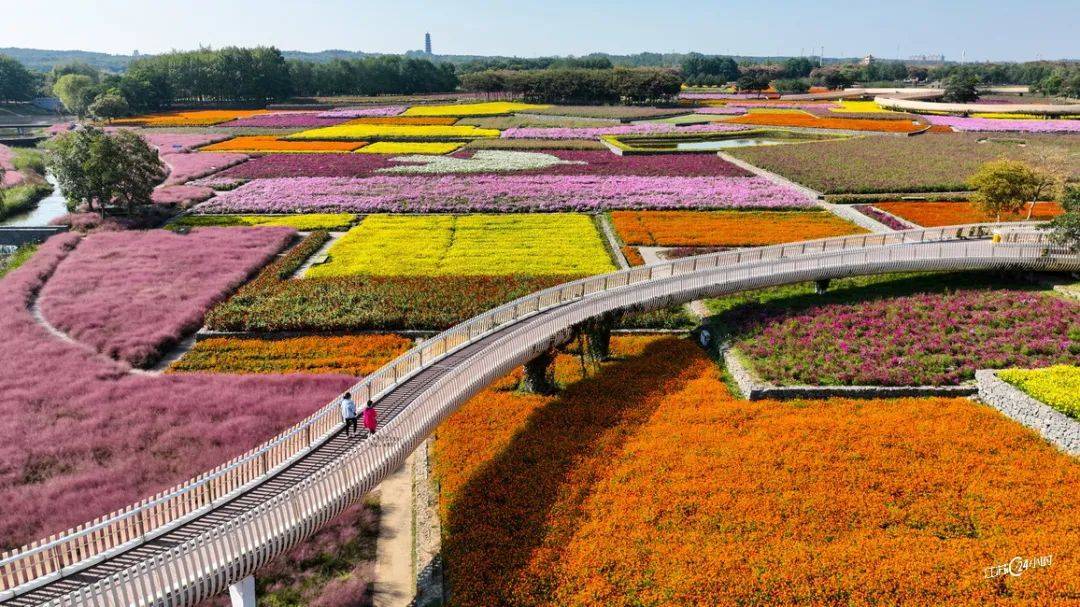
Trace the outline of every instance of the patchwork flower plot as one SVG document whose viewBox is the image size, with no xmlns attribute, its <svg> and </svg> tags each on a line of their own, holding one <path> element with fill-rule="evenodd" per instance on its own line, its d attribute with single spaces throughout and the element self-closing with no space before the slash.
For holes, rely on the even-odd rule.
<svg viewBox="0 0 1080 607">
<path fill-rule="evenodd" d="M 369 116 L 395 116 L 400 114 L 406 110 L 408 106 L 400 105 L 394 105 L 392 106 L 358 107 L 346 107 L 325 111 L 317 115 L 322 118 L 355 118 Z"/>
<path fill-rule="evenodd" d="M 271 128 L 307 128 L 331 126 L 347 121 L 348 117 L 325 117 L 315 113 L 305 112 L 295 112 L 291 113 L 261 114 L 221 123 L 220 127 Z"/>
<path fill-rule="evenodd" d="M 475 276 L 523 275 L 534 276 L 600 274 L 616 270 L 592 218 L 583 215 L 563 214 L 534 215 L 399 216 L 379 215 L 369 216 L 329 248 L 329 262 L 311 267 L 305 276 L 313 278 L 355 275 L 398 276 Z"/>
<path fill-rule="evenodd" d="M 759 177 L 663 177 L 564 175 L 482 175 L 457 177 L 452 175 L 437 178 L 406 176 L 385 176 L 353 179 L 329 178 L 259 179 L 218 195 L 198 208 L 198 213 L 390 212 L 597 211 L 607 209 L 708 209 L 731 208 L 809 208 L 813 203 L 800 192 Z"/>
<path fill-rule="evenodd" d="M 340 141 L 310 141 L 288 140 L 273 136 L 241 136 L 200 148 L 204 152 L 236 152 L 269 154 L 292 153 L 344 153 L 351 152 L 366 144 L 361 141 L 352 142 Z"/>
<path fill-rule="evenodd" d="M 925 119 L 931 124 L 950 127 L 955 130 L 963 132 L 974 131 L 997 132 L 1048 133 L 1080 133 L 1080 120 L 1074 119 L 1049 119 L 1045 120 L 1011 119 L 926 115 Z"/>
<path fill-rule="evenodd" d="M 810 128 L 909 133 L 925 130 L 928 125 L 906 120 L 878 120 L 851 118 L 836 118 L 820 117 L 804 112 L 753 112 L 739 116 L 726 120 L 729 123 L 764 126 L 776 126 Z"/>
<path fill-rule="evenodd" d="M 434 154 L 446 154 L 460 149 L 463 144 L 454 142 L 419 142 L 377 141 L 356 150 L 357 153 L 366 154 L 380 154 L 384 155 L 413 154 L 423 155 Z"/>
<path fill-rule="evenodd" d="M 599 127 L 562 128 L 558 127 L 512 128 L 502 131 L 501 137 L 511 139 L 588 139 L 606 135 L 635 135 L 673 133 L 684 133 L 689 134 L 727 132 L 741 130 L 746 127 L 739 127 L 734 125 L 713 123 L 682 126 L 670 123 L 651 122 L 628 125 L 615 125 Z"/>
<path fill-rule="evenodd" d="M 365 141 L 418 139 L 423 140 L 464 140 L 482 137 L 499 137 L 499 130 L 483 129 L 468 125 L 406 125 L 384 124 L 350 124 L 309 130 L 287 136 L 286 140 L 293 141 L 318 140 L 325 141 Z"/>
<path fill-rule="evenodd" d="M 716 211 L 701 212 L 689 211 L 615 211 L 611 214 L 613 223 L 622 241 L 628 245 L 713 247 L 718 246 L 760 246 L 861 233 L 865 230 L 826 211 L 788 211 L 780 212 Z"/>
<path fill-rule="evenodd" d="M 1059 365 L 1043 369 L 1026 370 L 1022 369 L 1012 369 L 1003 371 L 998 374 L 1000 378 L 1014 385 L 1034 398 L 1073 418 L 1080 419 L 1080 367 L 1067 365 Z"/>
<path fill-rule="evenodd" d="M 172 127 L 211 126 L 234 120 L 260 115 L 267 114 L 268 110 L 196 110 L 192 111 L 180 111 L 118 119 L 111 121 L 112 126 Z"/>
<path fill-rule="evenodd" d="M 530 110 L 544 109 L 551 106 L 511 102 L 483 102 L 479 103 L 442 105 L 419 105 L 411 107 L 404 112 L 404 116 L 478 116 L 501 115 Z"/>
<path fill-rule="evenodd" d="M 923 227 L 934 227 L 996 221 L 999 218 L 980 211 L 974 203 L 962 201 L 958 202 L 927 202 L 895 201 L 874 203 L 873 206 Z M 1037 202 L 1032 210 L 1031 221 L 1041 221 L 1051 219 L 1063 213 L 1061 205 L 1054 202 Z M 1015 214 L 1004 213 L 1000 218 L 1001 221 L 1020 221 L 1027 218 L 1027 208 L 1023 212 Z"/>
<path fill-rule="evenodd" d="M 541 170 L 564 164 L 586 164 L 581 161 L 565 161 L 557 155 L 537 152 L 488 150 L 480 150 L 465 158 L 446 156 L 406 156 L 390 159 L 401 165 L 377 169 L 374 172 L 393 174 L 441 174 L 464 173 L 487 173 Z"/>
<path fill-rule="evenodd" d="M 312 214 L 290 215 L 192 215 L 188 214 L 179 218 L 171 224 L 175 226 L 198 227 L 221 226 L 242 226 L 287 227 L 303 231 L 345 229 L 352 225 L 358 217 L 352 214 Z"/>
<path fill-rule="evenodd" d="M 357 336 L 334 336 L 300 337 L 278 339 L 212 338 L 200 341 L 178 361 L 169 366 L 169 371 L 175 373 L 181 372 L 210 371 L 218 373 L 326 373 L 359 376 L 370 374 L 412 347 L 412 340 L 395 335 L 361 335 Z"/>
</svg>

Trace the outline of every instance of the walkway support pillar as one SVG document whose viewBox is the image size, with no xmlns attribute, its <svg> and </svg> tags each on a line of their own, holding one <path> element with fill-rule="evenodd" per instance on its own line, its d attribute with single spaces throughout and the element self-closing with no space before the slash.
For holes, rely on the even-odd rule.
<svg viewBox="0 0 1080 607">
<path fill-rule="evenodd" d="M 557 393 L 557 386 L 555 385 L 553 365 L 555 358 L 555 349 L 547 349 L 524 365 L 524 374 L 519 387 L 524 392 L 547 395 Z"/>
<path fill-rule="evenodd" d="M 229 586 L 229 593 L 232 607 L 256 607 L 255 581 L 253 576 L 249 576 Z"/>
<path fill-rule="evenodd" d="M 618 321 L 619 315 L 612 313 L 608 313 L 585 323 L 585 332 L 587 337 L 589 358 L 596 361 L 607 361 L 610 357 L 610 342 L 612 330 Z"/>
<path fill-rule="evenodd" d="M 830 286 L 831 279 L 821 279 L 816 281 L 815 282 L 815 293 L 819 295 L 824 294 Z"/>
</svg>

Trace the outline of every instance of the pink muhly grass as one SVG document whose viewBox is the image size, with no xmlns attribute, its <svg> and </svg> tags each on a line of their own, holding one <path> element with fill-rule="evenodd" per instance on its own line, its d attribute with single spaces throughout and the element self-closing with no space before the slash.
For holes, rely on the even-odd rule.
<svg viewBox="0 0 1080 607">
<path fill-rule="evenodd" d="M 209 133 L 205 134 L 199 133 L 180 133 L 158 132 L 142 132 L 142 137 L 151 145 L 158 149 L 160 154 L 166 154 L 184 152 L 194 148 L 225 140 L 230 138 L 229 134 Z"/>
<path fill-rule="evenodd" d="M 187 334 L 199 328 L 206 312 L 274 256 L 294 235 L 289 228 L 202 228 L 185 235 L 164 231 L 98 233 L 88 236 L 64 262 L 42 291 L 40 305 L 45 318 L 75 338 L 114 358 L 139 366 L 149 366 Z"/>
<path fill-rule="evenodd" d="M 207 176 L 240 163 L 248 159 L 248 155 L 236 153 L 205 153 L 192 152 L 188 153 L 169 153 L 160 155 L 161 160 L 165 163 L 169 170 L 169 175 L 163 183 L 165 185 L 175 185 L 184 183 L 190 180 Z"/>
<path fill-rule="evenodd" d="M 49 239 L 27 263 L 0 280 L 0 399 L 0 504 L 4 504 L 0 525 L 0 550 L 10 549 L 115 510 L 195 476 L 264 441 L 332 399 L 354 380 L 341 376 L 248 376 L 197 374 L 153 376 L 127 374 L 123 366 L 56 337 L 34 321 L 28 309 L 33 296 L 81 239 L 77 234 L 62 234 Z"/>
<path fill-rule="evenodd" d="M 185 208 L 193 204 L 207 200 L 213 195 L 213 191 L 210 187 L 195 185 L 163 185 L 154 189 L 151 196 L 152 203 L 163 205 L 171 205 Z"/>
</svg>

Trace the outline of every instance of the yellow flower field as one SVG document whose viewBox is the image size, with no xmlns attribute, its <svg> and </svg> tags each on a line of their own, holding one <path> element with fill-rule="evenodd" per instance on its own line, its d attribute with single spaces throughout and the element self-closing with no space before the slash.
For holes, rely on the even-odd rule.
<svg viewBox="0 0 1080 607">
<path fill-rule="evenodd" d="M 863 101 L 841 100 L 839 108 L 831 108 L 831 112 L 842 113 L 897 113 L 882 108 L 873 101 Z"/>
<path fill-rule="evenodd" d="M 552 106 L 544 105 L 510 102 L 480 102 L 482 103 L 438 105 L 422 105 L 410 107 L 402 116 L 484 116 L 503 115 L 521 111 L 545 109 Z"/>
<path fill-rule="evenodd" d="M 495 129 L 483 129 L 469 125 L 398 125 L 376 124 L 347 124 L 313 129 L 286 136 L 285 140 L 365 141 L 418 139 L 423 140 L 460 140 L 489 137 L 498 137 L 501 132 Z"/>
<path fill-rule="evenodd" d="M 424 216 L 370 215 L 329 248 L 329 262 L 309 268 L 306 277 L 330 277 L 354 275 L 397 276 L 478 276 L 521 275 L 536 276 L 600 274 L 616 270 L 593 221 L 588 215 L 560 213 L 517 215 L 430 215 Z"/>
<path fill-rule="evenodd" d="M 439 155 L 454 152 L 465 144 L 458 142 L 412 142 L 378 141 L 356 150 L 356 153 L 397 155 L 419 154 L 430 155 Z"/>
<path fill-rule="evenodd" d="M 1027 370 L 1017 369 L 1003 371 L 998 374 L 1001 379 L 1008 382 L 1037 399 L 1073 418 L 1080 418 L 1080 367 L 1064 365 L 1059 365 L 1048 368 Z"/>
</svg>

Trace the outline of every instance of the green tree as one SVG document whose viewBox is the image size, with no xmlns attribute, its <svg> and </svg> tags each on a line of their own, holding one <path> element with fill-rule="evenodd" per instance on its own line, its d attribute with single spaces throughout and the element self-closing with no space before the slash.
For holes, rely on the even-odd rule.
<svg viewBox="0 0 1080 607">
<path fill-rule="evenodd" d="M 0 55 L 0 101 L 26 101 L 32 99 L 35 95 L 38 83 L 37 78 L 22 63 L 8 56 Z"/>
<path fill-rule="evenodd" d="M 736 80 L 736 86 L 739 91 L 758 92 L 765 90 L 769 87 L 770 79 L 768 74 L 762 71 L 751 69 L 743 71 L 743 75 Z"/>
<path fill-rule="evenodd" d="M 945 91 L 943 97 L 943 101 L 958 103 L 966 103 L 974 101 L 978 99 L 979 95 L 977 88 L 980 80 L 976 76 L 964 73 L 958 73 L 948 77 L 945 83 Z"/>
<path fill-rule="evenodd" d="M 74 209 L 82 205 L 103 215 L 110 209 L 120 209 L 132 215 L 150 203 L 153 188 L 165 178 L 167 174 L 159 159 L 156 151 L 140 136 L 128 130 L 122 130 L 111 134 L 95 127 L 83 127 L 56 137 L 47 144 L 47 162 L 68 199 L 69 208 Z"/>
<path fill-rule="evenodd" d="M 85 116 L 88 108 L 98 93 L 97 84 L 88 76 L 80 74 L 65 74 L 58 79 L 53 86 L 54 94 L 59 98 L 67 110 L 81 118 Z"/>
<path fill-rule="evenodd" d="M 1080 253 L 1080 185 L 1071 185 L 1064 188 L 1061 203 L 1066 212 L 1051 221 L 1052 239 L 1059 244 L 1069 247 L 1072 251 Z"/>
<path fill-rule="evenodd" d="M 117 90 L 110 90 L 98 95 L 87 109 L 88 113 L 95 118 L 110 121 L 115 118 L 126 116 L 130 114 L 130 107 L 124 96 Z"/>
<path fill-rule="evenodd" d="M 772 85 L 778 93 L 787 94 L 799 94 L 808 93 L 810 86 L 805 80 L 797 79 L 781 79 L 773 81 Z"/>
<path fill-rule="evenodd" d="M 1051 175 L 1022 162 L 1003 158 L 985 163 L 968 179 L 968 184 L 975 192 L 976 206 L 985 213 L 994 215 L 999 222 L 1002 213 L 1018 214 L 1028 205 L 1027 219 L 1030 219 L 1035 204 L 1039 198 L 1049 194 L 1053 187 L 1054 181 Z"/>
</svg>

